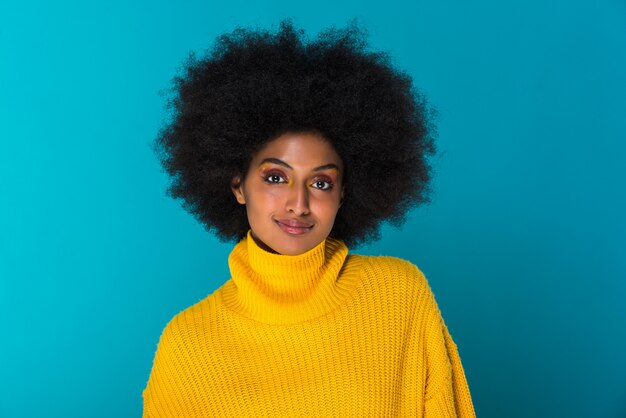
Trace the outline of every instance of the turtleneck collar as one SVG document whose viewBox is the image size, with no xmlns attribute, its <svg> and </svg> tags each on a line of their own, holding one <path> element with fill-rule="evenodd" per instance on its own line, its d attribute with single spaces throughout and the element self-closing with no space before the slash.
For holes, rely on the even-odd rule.
<svg viewBox="0 0 626 418">
<path fill-rule="evenodd" d="M 254 240 L 249 230 L 247 237 L 241 240 L 234 248 L 229 257 L 229 265 L 232 277 L 222 288 L 221 294 L 223 302 L 234 311 L 257 321 L 270 324 L 284 324 L 301 322 L 321 316 L 333 310 L 348 294 L 356 279 L 356 274 L 343 274 L 338 281 L 348 250 L 343 242 L 329 237 L 314 248 L 302 254 L 291 256 L 271 253 L 261 248 Z"/>
</svg>

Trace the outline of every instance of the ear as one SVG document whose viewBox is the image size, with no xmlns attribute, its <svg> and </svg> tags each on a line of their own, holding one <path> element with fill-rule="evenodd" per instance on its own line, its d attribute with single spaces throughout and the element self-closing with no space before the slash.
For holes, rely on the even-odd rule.
<svg viewBox="0 0 626 418">
<path fill-rule="evenodd" d="M 246 204 L 244 191 L 243 190 L 243 183 L 242 179 L 240 175 L 234 176 L 231 182 L 231 189 L 236 198 L 237 202 L 243 205 L 245 205 Z"/>
</svg>

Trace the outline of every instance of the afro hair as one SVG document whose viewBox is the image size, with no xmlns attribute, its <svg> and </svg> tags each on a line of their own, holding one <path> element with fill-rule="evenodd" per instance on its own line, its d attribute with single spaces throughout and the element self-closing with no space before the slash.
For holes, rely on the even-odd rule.
<svg viewBox="0 0 626 418">
<path fill-rule="evenodd" d="M 400 226 L 410 208 L 427 201 L 431 171 L 428 159 L 435 151 L 431 109 L 422 94 L 414 88 L 411 77 L 393 67 L 387 54 L 368 50 L 365 32 L 353 23 L 342 29 L 332 28 L 320 33 L 315 40 L 310 40 L 289 21 L 282 21 L 275 33 L 265 30 L 240 28 L 218 37 L 213 48 L 202 57 L 191 54 L 184 64 L 180 75 L 174 78 L 171 98 L 169 102 L 170 117 L 155 140 L 154 147 L 165 170 L 172 177 L 167 192 L 171 197 L 182 200 L 184 208 L 223 241 L 242 239 L 249 229 L 245 207 L 238 204 L 231 191 L 231 182 L 235 176 L 245 176 L 252 157 L 267 142 L 287 132 L 316 132 L 331 143 L 344 163 L 344 199 L 330 235 L 353 246 L 378 238 L 381 221 Z"/>
</svg>

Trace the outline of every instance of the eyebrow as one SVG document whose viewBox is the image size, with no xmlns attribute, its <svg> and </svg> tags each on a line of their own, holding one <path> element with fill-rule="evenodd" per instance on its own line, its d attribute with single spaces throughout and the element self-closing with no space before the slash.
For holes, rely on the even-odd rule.
<svg viewBox="0 0 626 418">
<path fill-rule="evenodd" d="M 271 163 L 279 165 L 289 169 L 293 171 L 293 167 L 281 160 L 276 158 L 266 158 L 260 162 L 259 166 L 260 166 L 266 163 Z M 313 171 L 321 171 L 329 169 L 334 169 L 339 171 L 339 166 L 333 163 L 323 165 L 313 168 L 312 172 Z"/>
</svg>

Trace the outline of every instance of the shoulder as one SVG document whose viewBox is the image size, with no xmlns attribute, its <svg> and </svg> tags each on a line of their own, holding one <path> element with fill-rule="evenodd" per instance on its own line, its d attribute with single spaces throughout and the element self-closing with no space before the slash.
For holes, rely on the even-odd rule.
<svg viewBox="0 0 626 418">
<path fill-rule="evenodd" d="M 389 256 L 368 256 L 355 254 L 351 254 L 348 259 L 347 263 L 357 264 L 365 282 L 378 293 L 382 292 L 393 295 L 393 297 L 403 299 L 410 305 L 414 305 L 422 300 L 430 298 L 432 294 L 427 280 L 423 272 L 414 264 L 410 261 L 395 257 Z"/>
<path fill-rule="evenodd" d="M 216 301 L 215 303 L 216 291 L 198 302 L 176 313 L 167 323 L 161 335 L 159 343 L 159 348 L 172 348 L 185 346 L 192 342 L 196 342 L 207 337 L 207 332 L 211 328 L 210 323 L 215 317 Z"/>
<path fill-rule="evenodd" d="M 215 298 L 213 294 L 173 315 L 166 325 L 161 334 L 154 357 L 151 373 L 146 387 L 143 392 L 144 402 L 144 410 L 149 411 L 156 416 L 165 405 L 181 408 L 189 404 L 189 394 L 198 389 L 195 383 L 198 371 L 202 364 L 206 364 L 207 359 L 211 352 L 211 336 L 215 334 L 210 323 L 207 319 L 211 314 L 215 304 Z"/>
<path fill-rule="evenodd" d="M 373 276 L 382 280 L 388 280 L 397 284 L 412 287 L 420 287 L 427 286 L 427 281 L 422 271 L 414 264 L 410 261 L 395 257 L 389 256 L 367 256 L 354 254 L 352 257 L 358 259 L 362 266 L 363 273 L 369 276 Z"/>
</svg>

